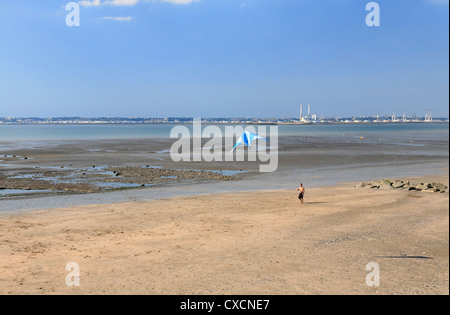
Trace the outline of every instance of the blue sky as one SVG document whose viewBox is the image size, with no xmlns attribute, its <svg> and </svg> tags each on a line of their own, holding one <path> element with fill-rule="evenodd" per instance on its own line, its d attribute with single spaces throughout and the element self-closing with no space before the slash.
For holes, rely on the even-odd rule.
<svg viewBox="0 0 450 315">
<path fill-rule="evenodd" d="M 381 9 L 381 27 L 366 26 L 366 0 L 133 0 L 107 0 L 81 1 L 80 27 L 67 27 L 65 21 L 67 13 L 65 6 L 69 1 L 1 0 L 0 5 L 0 117 L 100 116 L 153 117 L 179 116 L 198 117 L 296 117 L 300 103 L 311 104 L 315 114 L 327 116 L 376 115 L 402 113 L 425 115 L 426 109 L 432 109 L 435 116 L 449 116 L 449 0 L 389 0 L 377 1 Z"/>
</svg>

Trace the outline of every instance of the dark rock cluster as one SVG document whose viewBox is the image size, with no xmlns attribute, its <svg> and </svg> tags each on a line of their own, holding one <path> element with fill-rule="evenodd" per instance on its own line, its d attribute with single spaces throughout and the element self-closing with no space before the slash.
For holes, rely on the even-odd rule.
<svg viewBox="0 0 450 315">
<path fill-rule="evenodd" d="M 397 180 L 378 180 L 380 181 L 363 182 L 355 186 L 356 187 L 366 188 L 370 189 L 391 190 L 421 191 L 427 192 L 438 193 L 448 193 L 450 188 L 441 183 L 413 183 L 409 181 Z"/>
<path fill-rule="evenodd" d="M 117 177 L 139 183 L 145 182 L 148 183 L 174 182 L 187 181 L 227 181 L 238 180 L 238 177 L 226 176 L 217 172 L 198 170 L 184 170 L 162 169 L 156 168 L 134 167 L 113 167 L 106 170 L 112 172 L 116 175 L 116 181 L 119 180 Z"/>
</svg>

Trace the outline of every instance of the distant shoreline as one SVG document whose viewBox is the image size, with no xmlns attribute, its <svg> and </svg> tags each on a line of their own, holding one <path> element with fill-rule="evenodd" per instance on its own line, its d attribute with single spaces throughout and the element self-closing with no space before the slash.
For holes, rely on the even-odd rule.
<svg viewBox="0 0 450 315">
<path fill-rule="evenodd" d="M 391 125 L 424 124 L 449 124 L 449 120 L 433 121 L 427 122 L 423 121 L 405 122 L 355 122 L 351 121 L 347 122 L 312 122 L 308 123 L 284 122 L 217 122 L 202 121 L 202 125 L 240 125 L 244 124 L 251 125 L 292 125 L 294 126 L 323 125 Z M 0 126 L 69 126 L 82 125 L 86 126 L 91 125 L 192 125 L 192 122 L 153 122 L 149 123 L 141 122 L 137 123 L 129 122 L 116 123 L 108 122 L 102 122 L 94 123 L 96 122 L 82 123 L 18 123 L 8 123 L 0 122 Z"/>
</svg>

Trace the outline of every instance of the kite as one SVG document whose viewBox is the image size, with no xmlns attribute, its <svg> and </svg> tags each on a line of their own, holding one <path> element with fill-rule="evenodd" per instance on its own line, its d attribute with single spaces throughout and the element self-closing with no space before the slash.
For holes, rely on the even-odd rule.
<svg viewBox="0 0 450 315">
<path fill-rule="evenodd" d="M 246 145 L 250 147 L 252 142 L 256 139 L 261 139 L 266 141 L 270 141 L 269 140 L 258 135 L 247 131 L 244 131 L 243 133 L 236 143 L 236 144 L 232 150 L 230 151 L 233 152 L 236 148 L 237 146 L 242 145 Z"/>
</svg>

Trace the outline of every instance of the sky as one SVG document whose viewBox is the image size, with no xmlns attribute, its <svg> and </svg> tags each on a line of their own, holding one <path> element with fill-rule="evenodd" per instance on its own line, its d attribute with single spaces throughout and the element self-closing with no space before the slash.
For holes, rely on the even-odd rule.
<svg viewBox="0 0 450 315">
<path fill-rule="evenodd" d="M 80 7 L 80 26 L 68 27 L 66 21 L 68 0 L 1 0 L 0 5 L 0 117 L 55 117 L 70 116 L 95 117 L 298 117 L 300 104 L 311 104 L 313 113 L 327 117 L 339 117 L 403 114 L 424 116 L 427 109 L 431 109 L 435 117 L 449 117 L 449 0 L 379 0 L 380 27 L 367 27 L 366 22 L 368 0 L 92 0 L 76 1 Z"/>
</svg>

